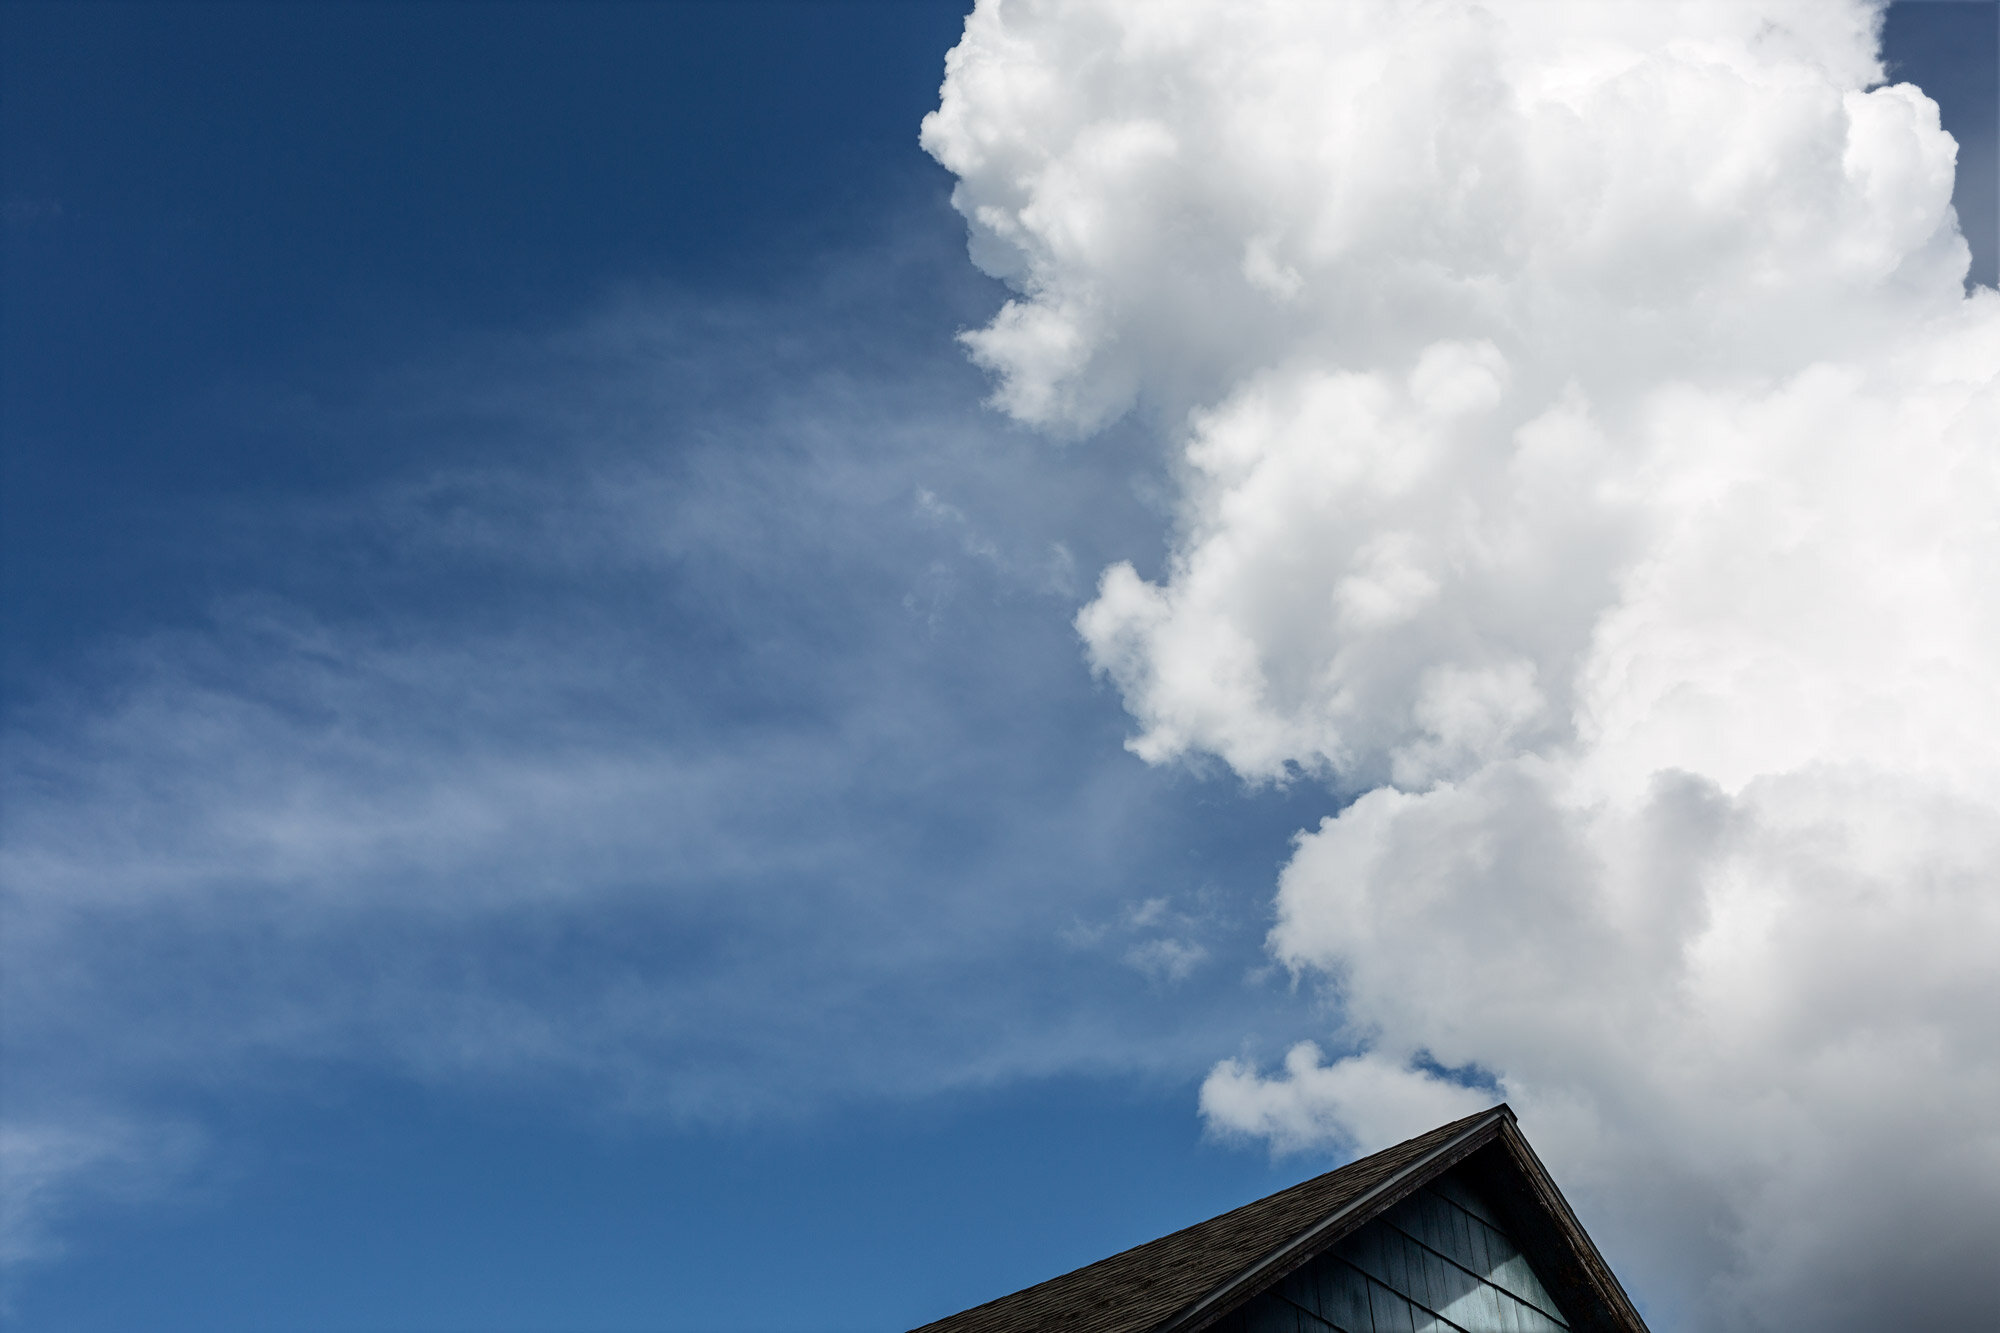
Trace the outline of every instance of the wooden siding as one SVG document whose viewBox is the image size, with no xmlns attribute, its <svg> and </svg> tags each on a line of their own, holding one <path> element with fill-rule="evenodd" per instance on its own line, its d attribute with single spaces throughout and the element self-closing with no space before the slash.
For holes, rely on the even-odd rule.
<svg viewBox="0 0 2000 1333">
<path fill-rule="evenodd" d="M 1181 1326 L 1203 1301 L 1369 1198 L 1372 1193 L 1435 1161 L 1438 1170 L 1493 1138 L 1511 1113 L 1503 1106 L 1453 1123 L 1243 1207 L 1056 1278 L 924 1326 L 914 1333 L 1151 1333 Z M 1212 1321 L 1204 1315 L 1185 1325 L 1189 1330 L 1208 1329 Z M 1214 1312 L 1218 1315 L 1242 1302 L 1232 1298 Z M 1260 1282 L 1241 1299 L 1269 1284 Z"/>
<path fill-rule="evenodd" d="M 1439 1177 L 1214 1327 L 1216 1333 L 1513 1333 L 1567 1333 L 1570 1324 L 1496 1215 L 1461 1172 Z"/>
<path fill-rule="evenodd" d="M 1646 1333 L 1646 1327 L 1503 1104 L 1207 1221 L 928 1325 L 916 1333 L 1327 1333 L 1552 1333 Z"/>
</svg>

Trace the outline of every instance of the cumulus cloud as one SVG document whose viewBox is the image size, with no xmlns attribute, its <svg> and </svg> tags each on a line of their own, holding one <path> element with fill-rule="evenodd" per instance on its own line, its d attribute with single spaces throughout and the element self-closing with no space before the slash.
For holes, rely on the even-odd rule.
<svg viewBox="0 0 2000 1333">
<path fill-rule="evenodd" d="M 1295 1045 L 1285 1056 L 1283 1078 L 1265 1078 L 1249 1063 L 1232 1059 L 1217 1066 L 1201 1088 L 1201 1113 L 1226 1132 L 1265 1138 L 1279 1151 L 1297 1151 L 1332 1142 L 1346 1146 L 1390 1144 L 1406 1137 L 1411 1124 L 1437 1125 L 1480 1111 L 1492 1103 L 1484 1091 L 1442 1077 L 1413 1077 L 1402 1062 L 1371 1051 L 1329 1063 L 1318 1043 L 1307 1041 Z"/>
<path fill-rule="evenodd" d="M 974 261 L 1016 294 L 967 344 L 1008 413 L 1058 434 L 1084 434 L 1136 407 L 1174 447 L 1181 500 L 1164 569 L 1111 564 L 1077 622 L 1093 665 L 1121 690 L 1147 761 L 1214 754 L 1251 782 L 1323 779 L 1351 803 L 1300 838 L 1279 885 L 1272 953 L 1339 996 L 1339 1052 L 1298 1047 L 1275 1074 L 1225 1062 L 1202 1096 L 1210 1123 L 1273 1141 L 1371 1147 L 1442 1118 L 1473 1097 L 1439 1067 L 1490 1070 L 1663 1325 L 1726 1329 L 1948 1324 L 1984 1309 L 1978 1243 L 2000 1224 L 2000 736 L 2000 298 L 1962 288 L 1968 255 L 1950 206 L 1956 146 L 1919 88 L 1881 82 L 1876 6 L 1832 0 L 1561 4 L 1423 0 L 1207 5 L 982 3 L 969 20 L 923 142 L 956 176 Z"/>
</svg>

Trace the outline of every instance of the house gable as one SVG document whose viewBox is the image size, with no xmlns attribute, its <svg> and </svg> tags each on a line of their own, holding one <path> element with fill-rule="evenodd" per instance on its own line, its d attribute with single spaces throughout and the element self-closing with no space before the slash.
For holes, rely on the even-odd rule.
<svg viewBox="0 0 2000 1333">
<path fill-rule="evenodd" d="M 1569 1321 L 1498 1215 L 1463 1171 L 1452 1171 L 1429 1182 L 1270 1289 L 1209 1327 L 1217 1333 L 1518 1333 L 1568 1333 Z"/>
<path fill-rule="evenodd" d="M 1328 1327 L 1354 1333 L 1464 1330 L 1468 1333 L 1646 1333 L 1646 1326 L 1517 1127 L 1511 1110 L 1502 1104 L 1179 1232 L 925 1326 L 919 1333 L 1324 1333 Z M 1369 1312 L 1363 1322 L 1354 1301 L 1358 1291 Z"/>
</svg>

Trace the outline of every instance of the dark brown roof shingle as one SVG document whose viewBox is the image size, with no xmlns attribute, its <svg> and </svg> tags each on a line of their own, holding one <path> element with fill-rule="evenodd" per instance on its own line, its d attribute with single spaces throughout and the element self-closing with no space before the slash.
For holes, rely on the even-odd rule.
<svg viewBox="0 0 2000 1333">
<path fill-rule="evenodd" d="M 1490 1110 L 1452 1123 L 1242 1207 L 1023 1290 L 923 1326 L 913 1333 L 1144 1333 L 1170 1318 L 1306 1231 L 1493 1114 Z"/>
</svg>

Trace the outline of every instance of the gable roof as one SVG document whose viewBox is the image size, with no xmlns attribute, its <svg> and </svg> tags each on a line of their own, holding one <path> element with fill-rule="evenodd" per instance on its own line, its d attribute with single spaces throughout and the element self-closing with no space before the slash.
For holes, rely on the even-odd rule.
<svg viewBox="0 0 2000 1333">
<path fill-rule="evenodd" d="M 1515 1125 L 1513 1112 L 1503 1103 L 1229 1212 L 1042 1283 L 923 1326 L 913 1333 L 1197 1333 L 1273 1285 L 1425 1184 L 1461 1164 L 1481 1184 L 1518 1232 L 1523 1250 L 1565 1308 L 1577 1333 L 1646 1333 L 1645 1325 Z"/>
</svg>

